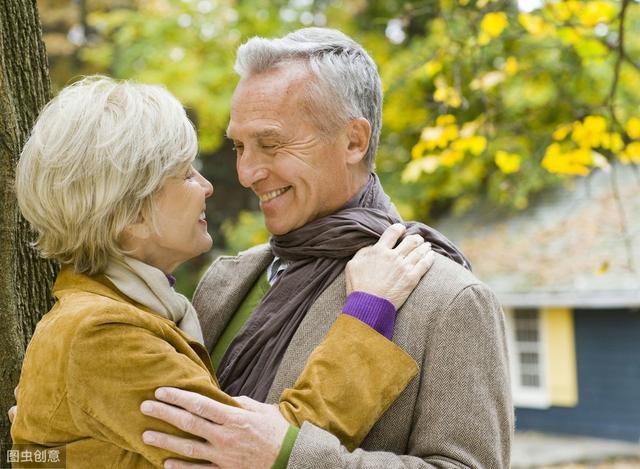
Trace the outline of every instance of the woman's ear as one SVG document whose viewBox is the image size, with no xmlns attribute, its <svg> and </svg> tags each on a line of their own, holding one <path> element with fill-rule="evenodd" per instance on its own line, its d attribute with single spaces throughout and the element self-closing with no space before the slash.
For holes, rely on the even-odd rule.
<svg viewBox="0 0 640 469">
<path fill-rule="evenodd" d="M 145 240 L 149 238 L 150 234 L 150 229 L 148 225 L 145 221 L 140 220 L 132 224 L 126 226 L 123 231 L 123 235 L 127 237 L 136 239 Z"/>
<path fill-rule="evenodd" d="M 359 164 L 364 158 L 368 149 L 372 130 L 369 121 L 364 118 L 358 118 L 350 120 L 346 130 L 347 144 L 347 162 L 351 164 Z"/>
<path fill-rule="evenodd" d="M 145 243 L 145 241 L 149 239 L 151 231 L 147 223 L 140 216 L 139 220 L 126 226 L 121 233 L 119 237 L 119 244 L 124 250 L 131 251 L 135 251 Z"/>
</svg>

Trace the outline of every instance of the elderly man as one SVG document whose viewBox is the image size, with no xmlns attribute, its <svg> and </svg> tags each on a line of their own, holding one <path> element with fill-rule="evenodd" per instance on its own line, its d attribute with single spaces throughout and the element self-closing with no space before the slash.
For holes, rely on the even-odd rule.
<svg viewBox="0 0 640 469">
<path fill-rule="evenodd" d="M 361 46 L 338 31 L 310 27 L 273 40 L 254 38 L 239 48 L 235 67 L 241 78 L 233 97 L 228 134 L 237 148 L 237 169 L 240 182 L 259 197 L 267 228 L 273 236 L 269 246 L 258 246 L 236 257 L 224 257 L 215 261 L 198 287 L 194 301 L 224 391 L 273 404 L 286 387 L 292 387 L 312 350 L 319 344 L 338 315 L 344 299 L 344 265 L 357 249 L 370 243 L 399 218 L 373 171 L 381 123 L 381 85 L 375 64 Z M 172 405 L 157 403 L 149 413 L 201 437 L 204 441 L 191 441 L 147 431 L 143 438 L 151 444 L 207 460 L 222 468 L 269 468 L 277 458 L 293 468 L 395 467 L 508 468 L 513 421 L 503 318 L 496 296 L 470 273 L 465 258 L 441 235 L 422 224 L 409 223 L 407 233 L 421 233 L 440 255 L 397 315 L 392 339 L 416 360 L 421 372 L 383 414 L 357 451 L 349 452 L 333 435 L 309 423 L 292 430 L 272 406 L 241 397 L 245 410 L 232 408 L 183 391 L 165 388 L 158 390 L 158 399 Z M 172 461 L 169 467 L 183 467 L 182 462 Z M 343 392 L 360 392 L 336 389 L 336 399 Z"/>
</svg>

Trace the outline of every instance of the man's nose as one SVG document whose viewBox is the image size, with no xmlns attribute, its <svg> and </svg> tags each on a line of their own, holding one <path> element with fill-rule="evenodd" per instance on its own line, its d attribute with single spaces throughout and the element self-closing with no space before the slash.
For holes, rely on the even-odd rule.
<svg viewBox="0 0 640 469">
<path fill-rule="evenodd" d="M 249 149 L 245 148 L 242 154 L 237 159 L 236 165 L 239 181 L 243 187 L 249 188 L 254 184 L 264 179 L 268 176 L 268 169 L 266 163 L 259 155 L 254 152 L 249 151 Z"/>
</svg>

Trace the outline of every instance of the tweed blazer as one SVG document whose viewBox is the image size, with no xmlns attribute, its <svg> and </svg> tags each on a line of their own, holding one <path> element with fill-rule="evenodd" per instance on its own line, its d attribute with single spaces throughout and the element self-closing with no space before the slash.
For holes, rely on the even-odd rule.
<svg viewBox="0 0 640 469">
<path fill-rule="evenodd" d="M 307 422 L 303 424 L 293 449 L 288 468 L 486 468 L 495 469 L 508 468 L 514 419 L 511 398 L 503 312 L 494 294 L 471 273 L 443 256 L 437 255 L 434 264 L 398 312 L 393 340 L 418 363 L 419 373 L 375 424 L 359 448 L 350 452 L 330 433 Z M 221 334 L 230 318 L 259 275 L 263 275 L 273 256 L 267 245 L 260 245 L 236 256 L 218 258 L 207 271 L 195 292 L 194 303 L 203 327 L 206 347 L 210 350 Z M 284 389 L 293 385 L 314 348 L 319 344 L 339 315 L 345 298 L 345 278 L 343 272 L 320 296 L 301 323 L 284 356 L 266 401 L 275 403 Z"/>
</svg>

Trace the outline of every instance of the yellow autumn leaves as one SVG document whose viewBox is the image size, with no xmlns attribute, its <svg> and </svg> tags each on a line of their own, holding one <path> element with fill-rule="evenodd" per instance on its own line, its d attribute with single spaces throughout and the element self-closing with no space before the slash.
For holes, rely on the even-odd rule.
<svg viewBox="0 0 640 469">
<path fill-rule="evenodd" d="M 624 130 L 631 141 L 625 145 L 624 136 L 617 132 L 609 130 L 608 121 L 604 117 L 596 115 L 589 115 L 583 119 L 558 127 L 552 134 L 554 142 L 547 147 L 542 163 L 543 167 L 550 172 L 559 174 L 572 175 L 586 175 L 595 167 L 607 166 L 608 162 L 602 153 L 604 151 L 617 156 L 622 163 L 640 163 L 640 142 L 635 140 L 640 140 L 640 118 L 632 117 L 627 121 Z"/>
<path fill-rule="evenodd" d="M 479 156 L 487 149 L 487 140 L 485 136 L 476 134 L 484 120 L 480 119 L 466 123 L 460 127 L 456 122 L 454 115 L 447 114 L 437 117 L 435 126 L 423 128 L 419 142 L 411 149 L 412 161 L 408 164 L 403 172 L 402 178 L 403 182 L 414 182 L 424 173 L 433 173 L 440 167 L 453 167 L 464 159 L 466 155 Z M 506 162 L 506 167 L 513 172 L 513 163 Z"/>
<path fill-rule="evenodd" d="M 581 111 L 589 114 L 572 122 L 571 110 L 561 106 L 557 117 L 544 111 L 561 97 L 553 93 L 565 86 L 564 80 L 556 86 L 551 77 L 564 76 L 554 61 L 567 60 L 593 84 L 602 79 L 611 53 L 604 38 L 618 27 L 619 5 L 610 0 L 565 0 L 544 3 L 532 12 L 480 11 L 474 22 L 480 28 L 463 42 L 433 41 L 440 47 L 420 69 L 422 80 L 429 84 L 433 106 L 425 109 L 425 113 L 449 112 L 433 121 L 429 120 L 411 151 L 411 160 L 403 171 L 403 182 L 416 181 L 421 175 L 434 173 L 440 168 L 452 168 L 464 161 L 461 171 L 470 163 L 487 166 L 492 164 L 504 175 L 518 173 L 522 168 L 541 165 L 548 172 L 566 175 L 586 175 L 594 168 L 608 166 L 615 157 L 623 163 L 640 163 L 640 116 L 640 109 L 621 109 L 617 112 L 628 118 L 619 124 L 613 119 L 598 114 L 610 106 L 602 93 L 585 89 L 583 83 L 567 76 L 576 93 L 584 94 L 587 107 Z M 540 44 L 541 56 L 537 58 L 522 51 Z M 482 67 L 477 66 L 483 54 L 498 57 Z M 619 80 L 629 83 L 632 71 L 623 67 Z M 540 123 L 528 119 L 528 114 L 518 114 L 523 109 L 530 109 L 529 116 L 540 115 Z M 459 47 L 475 59 L 465 64 Z M 480 7 L 495 10 L 492 0 L 484 0 Z M 504 117 L 508 111 L 519 117 L 512 122 Z M 472 50 L 482 48 L 481 54 L 474 56 Z M 439 28 L 446 30 L 446 23 L 438 23 Z M 540 68 L 532 67 L 531 63 L 542 64 Z M 593 97 L 600 94 L 602 101 Z"/>
<path fill-rule="evenodd" d="M 508 19 L 506 13 L 502 12 L 491 12 L 493 13 L 488 13 L 481 19 L 480 28 L 481 31 L 477 42 L 481 45 L 486 45 L 494 38 L 499 37 L 508 25 Z"/>
<path fill-rule="evenodd" d="M 603 116 L 589 115 L 583 119 L 558 127 L 552 134 L 553 142 L 546 148 L 541 166 L 551 173 L 566 175 L 587 175 L 595 167 L 605 167 L 610 164 L 601 152 L 605 151 L 617 156 L 622 163 L 640 163 L 640 117 L 630 117 L 623 128 L 629 141 L 626 145 L 622 134 L 609 130 L 608 122 Z M 423 128 L 419 142 L 411 150 L 412 161 L 407 164 L 402 176 L 403 182 L 414 182 L 424 173 L 431 174 L 441 167 L 452 167 L 464 160 L 466 156 L 479 156 L 484 153 L 488 145 L 487 137 L 477 134 L 483 122 L 482 118 L 458 126 L 455 116 L 448 114 L 437 117 L 435 126 Z M 517 173 L 520 169 L 522 158 L 520 154 L 497 149 L 493 158 L 495 165 L 505 174 Z"/>
<path fill-rule="evenodd" d="M 508 174 L 518 172 L 520 168 L 521 156 L 515 153 L 509 153 L 505 151 L 500 150 L 495 153 L 495 163 L 503 173 Z"/>
<path fill-rule="evenodd" d="M 597 0 L 587 1 L 570 0 L 558 2 L 546 2 L 543 11 L 544 15 L 521 12 L 517 17 L 518 22 L 530 35 L 540 37 L 557 32 L 553 22 L 559 22 L 563 23 L 572 22 L 577 26 L 592 28 L 600 24 L 605 24 L 611 22 L 617 14 L 617 8 L 609 1 L 601 1 Z M 480 23 L 480 33 L 478 37 L 478 45 L 485 45 L 502 34 L 509 24 L 508 16 L 503 12 L 491 12 L 484 15 Z"/>
</svg>

